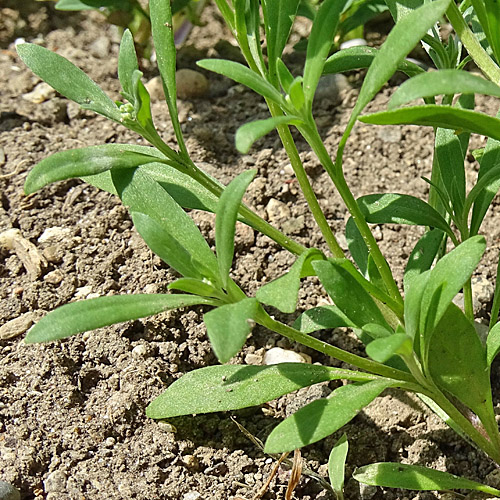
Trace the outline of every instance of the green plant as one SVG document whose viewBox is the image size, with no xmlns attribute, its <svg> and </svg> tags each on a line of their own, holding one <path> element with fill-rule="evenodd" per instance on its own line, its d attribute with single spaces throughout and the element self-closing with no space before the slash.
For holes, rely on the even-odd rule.
<svg viewBox="0 0 500 500">
<path fill-rule="evenodd" d="M 261 404 L 303 387 L 324 381 L 343 379 L 353 382 L 335 390 L 328 398 L 314 401 L 278 425 L 267 438 L 265 449 L 270 453 L 289 451 L 315 442 L 338 430 L 388 387 L 414 392 L 427 402 L 451 427 L 500 464 L 500 436 L 494 414 L 490 378 L 491 364 L 500 350 L 499 295 L 497 285 L 488 337 L 484 345 L 475 331 L 470 280 L 486 249 L 485 237 L 478 235 L 483 218 L 500 184 L 500 119 L 474 111 L 474 92 L 500 97 L 499 26 L 496 3 L 485 0 L 467 0 L 458 6 L 451 0 L 386 0 L 396 24 L 380 49 L 357 47 L 329 54 L 340 19 L 351 4 L 346 0 L 325 0 L 320 6 L 309 37 L 303 76 L 294 77 L 281 59 L 300 1 L 215 0 L 249 66 L 222 60 L 203 60 L 198 65 L 244 84 L 265 98 L 272 117 L 243 125 L 236 134 L 236 148 L 246 153 L 257 139 L 276 128 L 306 199 L 332 256 L 313 248 L 306 249 L 268 224 L 241 201 L 256 171 L 245 171 L 225 187 L 197 167 L 190 158 L 179 123 L 176 99 L 175 50 L 170 3 L 164 0 L 150 0 L 152 32 L 177 145 L 177 151 L 162 141 L 153 123 L 148 94 L 142 82 L 130 31 L 124 33 L 117 67 L 124 101 L 115 103 L 80 70 L 61 57 L 33 44 L 18 45 L 19 55 L 31 70 L 68 98 L 142 135 L 153 147 L 108 144 L 57 153 L 38 164 L 28 176 L 24 190 L 29 194 L 54 181 L 77 177 L 117 195 L 129 209 L 135 226 L 151 249 L 183 276 L 168 287 L 183 293 L 103 297 L 65 305 L 44 317 L 27 335 L 26 342 L 45 342 L 118 322 L 144 317 L 172 308 L 200 304 L 212 307 L 203 317 L 217 358 L 224 364 L 240 350 L 255 322 L 292 340 L 357 367 L 359 371 L 290 363 L 268 366 L 223 365 L 206 367 L 184 375 L 148 406 L 147 415 L 157 419 L 200 413 L 231 410 Z M 412 124 L 435 127 L 435 153 L 428 201 L 397 193 L 376 193 L 356 199 L 346 183 L 343 168 L 343 152 L 356 121 L 377 124 Z M 240 219 L 298 256 L 288 273 L 260 288 L 251 298 L 229 276 L 234 254 L 235 222 Z M 312 113 L 314 96 L 321 74 L 369 68 L 334 160 L 330 157 L 318 132 Z M 350 213 L 346 234 L 353 262 L 346 258 L 318 203 L 293 141 L 289 126 L 296 127 L 326 170 Z M 395 464 L 375 464 L 357 471 L 354 477 L 369 484 L 424 489 L 470 488 L 500 496 L 500 490 L 421 467 Z M 427 226 L 409 258 L 403 281 L 404 297 L 370 229 L 371 222 Z M 264 306 L 272 306 L 287 314 L 295 311 L 301 278 L 316 275 L 335 304 L 306 311 L 290 326 L 271 317 Z M 360 357 L 314 337 L 311 332 L 339 327 L 351 327 L 365 344 L 368 357 Z M 386 112 L 360 114 L 397 69 L 410 77 L 394 94 Z M 483 152 L 475 152 L 480 159 L 478 182 L 467 190 L 464 163 L 471 132 L 489 137 Z M 184 209 L 215 211 L 216 254 L 212 251 Z M 348 444 L 341 440 L 332 453 L 329 466 L 335 493 L 342 498 L 341 472 Z M 429 73 L 404 58 L 422 40 L 438 70 Z M 446 16 L 457 34 L 444 41 L 440 38 L 438 22 Z M 477 64 L 487 79 L 462 71 L 469 59 Z M 464 312 L 451 301 L 463 289 Z M 262 52 L 261 22 L 264 28 L 268 54 Z M 419 98 L 426 104 L 401 107 Z M 448 238 L 454 248 L 446 254 Z"/>
</svg>

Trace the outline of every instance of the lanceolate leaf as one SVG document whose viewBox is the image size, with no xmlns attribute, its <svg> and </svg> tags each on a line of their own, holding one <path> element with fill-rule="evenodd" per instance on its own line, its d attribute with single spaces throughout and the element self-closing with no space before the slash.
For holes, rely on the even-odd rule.
<svg viewBox="0 0 500 500">
<path fill-rule="evenodd" d="M 343 434 L 341 438 L 336 443 L 330 453 L 328 463 L 328 471 L 329 479 L 333 489 L 339 499 L 339 493 L 341 496 L 344 486 L 345 464 L 349 447 L 346 434 Z"/>
<path fill-rule="evenodd" d="M 352 113 L 352 118 L 357 117 L 380 89 L 385 82 L 390 78 L 397 69 L 399 64 L 434 24 L 445 12 L 451 0 L 436 0 L 413 11 L 399 20 L 388 36 L 370 67 L 365 78 L 355 107 Z"/>
<path fill-rule="evenodd" d="M 33 44 L 19 44 L 17 48 L 17 52 L 23 61 L 34 73 L 51 86 L 59 93 L 81 105 L 85 109 L 92 110 L 117 122 L 121 119 L 120 111 L 114 102 L 105 94 L 103 90 L 80 69 L 63 57 L 40 46 Z"/>
<path fill-rule="evenodd" d="M 150 0 L 149 5 L 151 21 L 151 27 L 154 45 L 156 50 L 158 68 L 163 82 L 170 118 L 180 147 L 185 153 L 186 150 L 178 117 L 177 102 L 177 94 L 175 74 L 176 72 L 176 51 L 175 47 L 171 6 L 169 1 L 161 0 Z"/>
<path fill-rule="evenodd" d="M 496 97 L 500 97 L 500 87 L 494 83 L 465 71 L 450 69 L 444 69 L 420 74 L 404 82 L 396 91 L 391 98 L 388 104 L 388 108 L 393 109 L 416 99 L 427 97 L 442 95 L 467 94 L 478 94 L 491 95 Z"/>
<path fill-rule="evenodd" d="M 436 385 L 454 396 L 471 409 L 481 418 L 487 411 L 492 410 L 491 393 L 488 366 L 486 360 L 486 353 L 477 334 L 473 324 L 458 307 L 452 304 L 448 308 L 429 340 L 427 363 L 428 371 Z"/>
<path fill-rule="evenodd" d="M 367 354 L 374 360 L 383 364 L 395 355 L 403 354 L 408 356 L 411 355 L 412 349 L 412 339 L 404 333 L 396 333 L 387 337 L 378 338 L 369 343 L 366 347 Z"/>
<path fill-rule="evenodd" d="M 277 89 L 276 89 L 262 77 L 247 67 L 239 63 L 233 61 L 213 59 L 205 59 L 197 62 L 200 67 L 216 73 L 221 74 L 248 87 L 264 97 L 269 99 L 285 107 L 284 98 Z"/>
<path fill-rule="evenodd" d="M 498 186 L 492 186 L 490 189 L 480 194 L 475 202 L 470 225 L 471 234 L 477 234 L 481 224 L 490 204 L 498 189 Z M 495 167 L 500 166 L 500 144 L 499 140 L 495 140 L 490 138 L 487 142 L 485 149 L 480 162 L 480 168 L 478 176 L 478 182 L 480 182 L 482 177 L 486 175 L 489 171 Z"/>
<path fill-rule="evenodd" d="M 140 169 L 160 184 L 177 203 L 184 208 L 193 209 L 200 209 L 215 213 L 216 208 L 218 201 L 217 197 L 188 175 L 167 164 L 150 163 L 141 166 Z M 118 195 L 109 170 L 102 173 L 89 176 L 84 176 L 83 180 L 94 186 L 113 194 Z"/>
<path fill-rule="evenodd" d="M 451 231 L 450 227 L 439 213 L 424 201 L 418 198 L 408 195 L 392 193 L 385 194 L 374 194 L 365 196 L 358 199 L 357 202 L 365 216 L 366 221 L 370 223 L 394 223 L 430 226 L 440 229 L 445 232 L 450 233 Z"/>
<path fill-rule="evenodd" d="M 443 241 L 443 233 L 438 230 L 432 230 L 426 232 L 420 239 L 415 246 L 409 258 L 404 274 L 404 287 L 406 294 L 411 287 L 414 280 L 424 272 L 431 268 L 435 258 Z"/>
<path fill-rule="evenodd" d="M 307 105 L 311 107 L 318 83 L 323 70 L 324 64 L 330 50 L 337 27 L 340 15 L 344 8 L 347 0 L 324 0 L 319 9 L 313 23 L 307 46 L 306 61 L 304 69 L 304 79 L 303 86 Z"/>
<path fill-rule="evenodd" d="M 221 363 L 229 361 L 234 355 L 238 353 L 244 344 L 249 333 L 250 333 L 254 319 L 259 307 L 257 300 L 253 298 L 247 298 L 235 303 L 224 305 L 210 311 L 204 315 L 204 321 L 206 325 L 209 338 L 214 352 Z"/>
<path fill-rule="evenodd" d="M 435 266 L 430 272 L 430 277 L 422 297 L 420 323 L 420 330 L 427 335 L 431 335 L 456 295 L 470 277 L 477 266 L 486 248 L 485 238 L 481 236 L 475 236 L 465 241 L 437 262 Z"/>
<path fill-rule="evenodd" d="M 461 217 L 465 201 L 466 191 L 466 184 L 464 162 L 464 158 L 460 141 L 456 134 L 452 130 L 448 129 L 438 128 L 436 132 L 435 148 L 435 152 L 442 182 L 451 201 L 455 214 Z"/>
<path fill-rule="evenodd" d="M 355 417 L 360 410 L 381 394 L 383 390 L 393 385 L 395 381 L 380 379 L 360 385 L 348 385 L 338 388 L 328 398 L 317 400 L 300 409 L 293 415 L 285 420 L 273 430 L 266 441 L 265 448 L 265 453 L 280 453 L 297 449 L 320 440 L 336 431 Z"/>
<path fill-rule="evenodd" d="M 304 333 L 310 333 L 324 329 L 332 329 L 340 327 L 349 327 L 353 328 L 357 326 L 335 305 L 328 305 L 324 306 L 320 306 L 308 310 L 298 317 L 292 327 Z"/>
<path fill-rule="evenodd" d="M 133 104 L 133 95 L 132 76 L 135 71 L 139 70 L 137 57 L 136 55 L 133 37 L 129 29 L 127 29 L 123 34 L 120 45 L 118 64 L 118 72 L 119 80 L 124 92 L 124 96 Z"/>
<path fill-rule="evenodd" d="M 432 105 L 426 105 L 399 109 L 394 111 L 381 112 L 363 116 L 358 119 L 365 123 L 369 123 L 381 125 L 388 125 L 407 124 L 447 128 L 459 131 L 464 131 L 484 135 L 500 140 L 500 119 L 472 111 L 448 106 Z"/>
<path fill-rule="evenodd" d="M 139 294 L 135 295 L 126 295 L 106 296 L 67 304 L 56 309 L 47 315 L 28 331 L 25 342 L 30 343 L 44 342 L 61 339 L 76 334 L 114 324 L 157 314 L 167 310 L 201 304 L 213 304 L 211 300 L 189 295 L 165 294 Z"/>
<path fill-rule="evenodd" d="M 486 351 L 487 365 L 490 366 L 500 351 L 500 323 L 496 323 L 493 327 L 488 334 L 486 345 Z"/>
<path fill-rule="evenodd" d="M 301 278 L 315 274 L 314 269 L 310 266 L 313 261 L 325 259 L 324 255 L 318 249 L 308 249 L 299 256 L 286 274 L 278 278 L 263 286 L 257 291 L 256 296 L 259 302 L 275 307 L 281 311 L 287 313 L 291 313 L 295 311 L 297 302 Z"/>
<path fill-rule="evenodd" d="M 132 168 L 149 163 L 168 160 L 154 148 L 148 147 L 123 144 L 107 144 L 69 150 L 56 153 L 38 163 L 30 172 L 26 180 L 24 188 L 26 194 L 30 194 L 50 183 L 71 178 L 80 177 L 98 174 L 116 168 Z"/>
<path fill-rule="evenodd" d="M 234 179 L 226 188 L 221 195 L 217 208 L 215 226 L 215 232 L 217 259 L 222 285 L 226 288 L 234 254 L 234 245 L 235 227 L 241 202 L 245 192 L 256 173 L 255 169 L 244 172 Z"/>
<path fill-rule="evenodd" d="M 205 281 L 194 278 L 180 278 L 173 282 L 168 285 L 168 290 L 177 290 L 195 295 L 210 297 L 219 297 L 223 296 L 223 292 Z"/>
<path fill-rule="evenodd" d="M 359 46 L 345 49 L 339 51 L 330 56 L 326 61 L 323 70 L 323 74 L 340 73 L 360 69 L 368 68 L 371 64 L 378 53 L 378 49 L 366 46 Z M 413 62 L 404 59 L 398 63 L 396 70 L 404 73 L 411 77 L 417 74 L 423 73 L 426 71 Z"/>
<path fill-rule="evenodd" d="M 272 75 L 276 75 L 276 62 L 281 56 L 287 42 L 300 0 L 289 0 L 285 1 L 279 0 L 263 0 L 262 5 L 265 20 L 264 24 L 266 32 L 266 36 L 269 68 Z"/>
<path fill-rule="evenodd" d="M 218 266 L 216 258 L 194 222 L 163 188 L 152 178 L 140 169 L 133 170 L 129 169 L 113 173 L 113 180 L 116 188 L 124 204 L 130 208 L 131 212 L 140 212 L 152 219 L 162 228 L 167 238 L 174 238 L 192 257 L 194 261 L 203 266 L 200 270 L 202 274 L 209 273 L 206 277 L 212 281 L 218 282 Z M 200 274 L 188 275 L 199 279 Z"/>
<path fill-rule="evenodd" d="M 301 123 L 300 118 L 288 116 L 279 116 L 262 120 L 252 121 L 238 128 L 235 138 L 236 149 L 240 152 L 246 154 L 250 149 L 254 142 L 270 132 L 279 125 L 286 124 L 294 124 Z"/>
<path fill-rule="evenodd" d="M 317 261 L 313 262 L 313 266 L 322 284 L 333 301 L 339 308 L 356 326 L 360 328 L 369 323 L 376 323 L 388 327 L 387 323 L 379 309 L 372 298 L 347 270 L 342 267 L 343 266 L 331 260 L 327 261 Z"/>
<path fill-rule="evenodd" d="M 386 462 L 372 464 L 356 469 L 353 475 L 354 479 L 364 484 L 384 487 L 426 491 L 458 489 L 468 489 L 486 492 L 496 496 L 500 495 L 500 491 L 482 484 L 457 476 L 444 472 L 435 470 L 420 466 Z"/>
<path fill-rule="evenodd" d="M 374 376 L 352 371 L 300 363 L 283 363 L 267 366 L 233 365 L 222 365 L 206 367 L 187 373 L 168 387 L 166 391 L 152 402 L 146 409 L 147 417 L 160 419 L 186 415 L 234 410 L 259 405 L 304 387 L 330 380 L 344 379 L 365 380 L 372 380 Z"/>
</svg>

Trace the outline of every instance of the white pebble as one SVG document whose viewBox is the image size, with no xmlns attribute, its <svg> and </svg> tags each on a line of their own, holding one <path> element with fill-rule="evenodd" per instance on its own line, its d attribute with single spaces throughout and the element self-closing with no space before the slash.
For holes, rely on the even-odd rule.
<svg viewBox="0 0 500 500">
<path fill-rule="evenodd" d="M 270 365 L 287 362 L 304 363 L 311 363 L 311 359 L 308 355 L 289 350 L 286 350 L 279 347 L 275 347 L 266 352 L 264 356 L 263 363 L 265 365 Z"/>
</svg>

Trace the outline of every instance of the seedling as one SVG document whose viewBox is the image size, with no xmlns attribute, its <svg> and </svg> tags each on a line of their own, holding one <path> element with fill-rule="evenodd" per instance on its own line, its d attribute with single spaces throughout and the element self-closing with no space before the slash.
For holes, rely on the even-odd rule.
<svg viewBox="0 0 500 500">
<path fill-rule="evenodd" d="M 44 317 L 27 335 L 27 343 L 51 341 L 118 322 L 142 318 L 168 309 L 200 304 L 211 308 L 204 317 L 212 347 L 220 362 L 225 364 L 242 348 L 254 323 L 357 368 L 352 370 L 315 365 L 285 363 L 272 366 L 217 365 L 196 370 L 181 377 L 147 407 L 147 415 L 155 419 L 209 412 L 233 410 L 264 403 L 311 384 L 342 379 L 352 382 L 335 390 L 329 397 L 312 402 L 279 424 L 266 439 L 265 452 L 282 453 L 314 443 L 340 429 L 388 387 L 416 393 L 456 430 L 495 462 L 500 464 L 500 437 L 494 413 L 490 380 L 491 365 L 500 349 L 498 286 L 487 340 L 484 345 L 475 331 L 470 280 L 486 249 L 486 240 L 478 231 L 500 183 L 500 119 L 474 111 L 473 93 L 499 97 L 500 18 L 497 3 L 489 0 L 455 1 L 386 0 L 396 24 L 380 49 L 357 47 L 329 54 L 340 22 L 353 4 L 346 0 L 323 0 L 308 38 L 304 74 L 293 78 L 282 57 L 300 1 L 215 0 L 248 65 L 222 60 L 202 60 L 199 65 L 245 85 L 265 98 L 272 117 L 243 125 L 236 134 L 236 148 L 246 153 L 257 139 L 276 128 L 313 216 L 329 248 L 329 254 L 302 246 L 267 223 L 241 201 L 256 171 L 242 172 L 226 188 L 192 163 L 176 113 L 175 48 L 170 2 L 163 0 L 150 0 L 152 33 L 177 145 L 175 149 L 165 144 L 154 126 L 148 93 L 142 82 L 130 31 L 123 34 L 118 64 L 123 101 L 115 103 L 79 69 L 60 56 L 36 45 L 18 45 L 19 55 L 32 71 L 68 98 L 138 133 L 152 145 L 109 144 L 56 153 L 35 166 L 25 182 L 28 195 L 51 182 L 76 177 L 118 195 L 129 209 L 134 225 L 151 249 L 183 276 L 168 287 L 181 293 L 114 296 L 67 304 Z M 343 154 L 356 121 L 375 124 L 410 124 L 435 127 L 435 152 L 429 200 L 396 193 L 376 193 L 356 198 L 344 178 Z M 248 296 L 231 277 L 236 220 L 243 221 L 298 256 L 288 273 L 259 289 L 254 297 Z M 321 74 L 368 68 L 355 107 L 333 159 L 320 138 L 311 109 Z M 325 169 L 352 216 L 345 228 L 351 259 L 345 256 L 319 205 L 292 138 L 290 126 L 298 130 Z M 405 488 L 443 490 L 466 487 L 500 497 L 500 491 L 477 483 L 413 465 L 377 464 L 358 470 L 353 477 L 368 484 Z M 401 291 L 369 225 L 383 223 L 418 225 L 427 228 L 408 259 Z M 334 304 L 305 311 L 293 325 L 271 318 L 265 306 L 272 306 L 287 314 L 295 311 L 301 278 L 317 275 Z M 340 327 L 351 327 L 366 346 L 365 358 L 313 337 L 313 331 Z M 389 78 L 399 69 L 410 77 L 393 95 L 386 112 L 361 114 Z M 466 184 L 464 161 L 471 133 L 489 137 L 480 157 L 479 179 L 472 187 Z M 216 212 L 214 254 L 185 210 L 193 208 Z M 347 445 L 342 439 L 333 450 L 329 466 L 334 491 L 342 498 L 343 467 Z M 422 40 L 438 71 L 427 72 L 405 58 Z M 439 36 L 439 22 L 446 17 L 456 31 L 445 43 Z M 472 59 L 486 78 L 470 74 L 462 69 Z M 463 289 L 464 311 L 451 301 Z M 262 52 L 261 35 L 265 34 L 267 53 Z M 447 254 L 447 240 L 454 248 Z M 420 99 L 424 104 L 406 105 Z"/>
</svg>

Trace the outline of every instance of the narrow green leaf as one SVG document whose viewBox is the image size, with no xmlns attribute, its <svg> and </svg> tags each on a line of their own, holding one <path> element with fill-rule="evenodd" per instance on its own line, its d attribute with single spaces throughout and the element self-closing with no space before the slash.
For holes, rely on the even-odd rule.
<svg viewBox="0 0 500 500">
<path fill-rule="evenodd" d="M 496 118 L 477 112 L 448 106 L 432 105 L 425 105 L 398 109 L 394 111 L 389 111 L 376 113 L 359 117 L 360 122 L 382 125 L 392 125 L 403 124 L 439 127 L 485 135 L 495 139 L 500 140 L 500 119 Z"/>
<path fill-rule="evenodd" d="M 148 216 L 164 229 L 160 232 L 165 234 L 169 239 L 175 238 L 179 246 L 183 247 L 192 258 L 200 267 L 200 274 L 187 274 L 191 277 L 200 278 L 205 273 L 210 273 L 204 276 L 211 281 L 217 282 L 219 277 L 217 259 L 213 253 L 194 222 L 164 189 L 151 177 L 140 169 L 113 171 L 113 181 L 123 203 L 133 212 L 139 212 Z M 150 234 L 152 240 L 154 235 Z"/>
<path fill-rule="evenodd" d="M 341 263 L 334 260 L 327 261 L 314 261 L 312 265 L 325 289 L 336 305 L 356 326 L 360 328 L 369 323 L 376 323 L 388 327 L 386 320 L 372 298 L 348 271 L 342 267 Z"/>
<path fill-rule="evenodd" d="M 258 172 L 254 169 L 242 173 L 234 179 L 231 182 L 224 190 L 219 200 L 216 213 L 215 230 L 216 251 L 219 271 L 223 287 L 226 287 L 228 280 L 234 254 L 234 246 L 235 226 L 243 197 L 250 183 Z"/>
<path fill-rule="evenodd" d="M 497 192 L 498 188 L 495 189 L 496 186 L 492 186 L 491 188 L 478 196 L 476 201 L 475 201 L 471 219 L 470 228 L 471 234 L 477 234 L 481 224 L 493 198 Z M 490 138 L 487 143 L 480 161 L 480 167 L 478 175 L 478 184 L 482 178 L 493 168 L 500 166 L 500 141 Z M 500 113 L 496 115 L 500 119 Z"/>
<path fill-rule="evenodd" d="M 367 246 L 353 218 L 351 216 L 347 222 L 345 228 L 345 232 L 348 248 L 355 262 L 362 274 L 366 277 L 368 276 L 368 265 L 369 251 Z"/>
<path fill-rule="evenodd" d="M 349 446 L 346 434 L 344 433 L 331 450 L 328 462 L 328 474 L 331 485 L 339 500 L 339 494 L 341 499 L 344 486 L 345 466 Z"/>
<path fill-rule="evenodd" d="M 225 363 L 240 351 L 245 342 L 247 337 L 251 330 L 259 305 L 255 298 L 247 298 L 238 302 L 221 306 L 208 312 L 204 316 L 204 321 L 207 328 L 207 332 L 214 352 L 221 363 Z"/>
<path fill-rule="evenodd" d="M 480 94 L 500 97 L 500 87 L 494 83 L 465 71 L 450 69 L 443 69 L 443 70 L 428 72 L 417 75 L 404 82 L 396 91 L 391 98 L 388 104 L 388 109 L 392 110 L 407 103 L 420 98 L 442 95 L 465 94 Z"/>
<path fill-rule="evenodd" d="M 360 2 L 357 7 L 355 6 L 347 11 L 344 12 L 342 17 L 347 16 L 339 25 L 338 30 L 341 39 L 352 31 L 358 28 L 363 29 L 365 25 L 372 19 L 386 11 L 388 8 L 386 4 L 383 0 L 367 0 L 369 1 Z"/>
<path fill-rule="evenodd" d="M 209 297 L 213 297 L 217 298 L 222 295 L 222 291 L 213 286 L 205 281 L 200 280 L 195 278 L 181 278 L 169 284 L 167 288 L 170 290 L 177 290 L 195 295 Z"/>
<path fill-rule="evenodd" d="M 430 269 L 443 241 L 443 232 L 436 230 L 432 230 L 426 232 L 419 240 L 415 246 L 408 260 L 404 274 L 404 287 L 406 294 L 411 287 L 414 280 L 424 272 Z"/>
<path fill-rule="evenodd" d="M 378 53 L 378 49 L 366 46 L 359 46 L 345 49 L 339 51 L 330 56 L 326 61 L 323 70 L 323 74 L 339 73 L 366 68 L 370 67 L 371 64 Z M 419 66 L 408 60 L 404 59 L 398 63 L 395 71 L 400 71 L 411 77 L 426 71 Z"/>
<path fill-rule="evenodd" d="M 451 304 L 442 317 L 428 343 L 427 367 L 432 379 L 437 385 L 457 398 L 464 404 L 481 417 L 488 409 L 492 411 L 491 390 L 488 367 L 486 359 L 486 352 L 477 334 L 473 324 L 456 305 Z"/>
<path fill-rule="evenodd" d="M 366 347 L 366 353 L 374 360 L 381 363 L 384 363 L 392 357 L 396 355 L 411 355 L 413 342 L 411 338 L 404 333 L 396 333 L 388 337 L 384 337 L 376 339 L 369 343 Z"/>
<path fill-rule="evenodd" d="M 299 256 L 286 274 L 262 286 L 256 293 L 256 298 L 262 303 L 275 307 L 281 311 L 287 313 L 293 313 L 296 307 L 301 278 L 315 274 L 314 269 L 310 266 L 313 261 L 321 260 L 325 258 L 323 254 L 317 249 L 308 249 Z"/>
<path fill-rule="evenodd" d="M 295 109 L 300 110 L 304 107 L 305 103 L 305 96 L 303 88 L 303 80 L 300 76 L 295 78 L 290 86 L 287 98 Z"/>
<path fill-rule="evenodd" d="M 286 124 L 296 124 L 301 123 L 300 118 L 291 116 L 279 116 L 262 120 L 258 120 L 247 123 L 238 128 L 235 137 L 235 141 L 236 149 L 241 153 L 246 154 L 250 149 L 255 141 L 256 141 L 270 132 L 279 125 Z"/>
<path fill-rule="evenodd" d="M 395 22 L 399 21 L 416 9 L 422 6 L 425 2 L 425 0 L 385 0 L 388 7 Z"/>
<path fill-rule="evenodd" d="M 157 181 L 180 206 L 189 209 L 197 209 L 204 210 L 215 213 L 216 207 L 218 202 L 218 198 L 191 177 L 184 173 L 169 165 L 161 163 L 148 163 L 139 168 L 153 179 Z M 110 193 L 118 195 L 109 170 L 99 174 L 87 176 L 83 176 L 83 179 L 90 184 Z"/>
<path fill-rule="evenodd" d="M 435 153 L 442 183 L 451 201 L 454 212 L 460 220 L 464 206 L 466 193 L 466 184 L 464 158 L 462 151 L 461 143 L 458 137 L 452 130 L 448 129 L 439 128 L 436 130 L 435 147 Z"/>
<path fill-rule="evenodd" d="M 369 380 L 374 376 L 353 371 L 300 363 L 281 363 L 276 365 L 264 366 L 225 365 L 210 366 L 189 372 L 176 381 L 146 408 L 147 417 L 158 419 L 170 418 L 177 416 L 235 410 L 262 404 L 299 389 L 325 381 L 342 379 Z"/>
<path fill-rule="evenodd" d="M 487 366 L 490 367 L 492 363 L 500 351 L 500 323 L 496 323 L 491 329 L 488 335 L 486 345 L 486 358 Z"/>
<path fill-rule="evenodd" d="M 117 122 L 121 122 L 121 114 L 115 103 L 105 94 L 103 90 L 80 69 L 63 57 L 35 44 L 19 44 L 16 49 L 20 57 L 27 66 L 38 76 L 61 94 L 79 104 L 82 108 L 92 110 Z"/>
<path fill-rule="evenodd" d="M 123 10 L 129 10 L 131 6 L 130 4 L 130 0 L 59 0 L 54 7 L 58 10 L 67 11 L 90 10 L 95 10 L 99 9 L 103 7 L 111 8 L 115 8 Z"/>
<path fill-rule="evenodd" d="M 385 194 L 375 194 L 364 196 L 358 199 L 357 202 L 364 215 L 367 222 L 372 223 L 391 223 L 429 226 L 437 228 L 449 234 L 451 230 L 449 226 L 442 216 L 426 202 L 418 198 L 409 195 L 393 193 L 387 193 Z"/>
<path fill-rule="evenodd" d="M 176 51 L 174 37 L 172 15 L 170 2 L 163 0 L 150 0 L 149 5 L 152 35 L 157 57 L 157 63 L 163 83 L 164 91 L 169 111 L 170 117 L 179 146 L 186 155 L 187 153 L 178 116 L 176 79 L 175 75 L 176 71 Z"/>
<path fill-rule="evenodd" d="M 267 438 L 264 452 L 269 453 L 280 453 L 293 450 L 321 440 L 339 429 L 355 417 L 359 411 L 381 394 L 383 390 L 393 385 L 394 381 L 386 379 L 379 379 L 360 385 L 351 384 L 338 388 L 327 398 L 314 401 L 301 409 L 278 425 Z"/>
<path fill-rule="evenodd" d="M 458 489 L 468 489 L 482 491 L 496 495 L 500 495 L 500 491 L 473 481 L 441 471 L 435 470 L 420 466 L 414 465 L 384 462 L 369 465 L 356 469 L 353 474 L 353 478 L 364 484 L 376 486 L 380 486 L 392 488 L 401 488 L 413 490 L 428 491 Z"/>
<path fill-rule="evenodd" d="M 469 193 L 466 199 L 464 210 L 464 213 L 468 213 L 474 204 L 472 219 L 471 220 L 471 234 L 477 234 L 481 223 L 488 209 L 491 202 L 500 189 L 500 162 L 498 165 L 492 168 L 480 176 L 476 184 Z M 485 202 L 489 202 L 488 206 Z"/>
<path fill-rule="evenodd" d="M 486 9 L 488 32 L 488 39 L 493 52 L 495 56 L 497 62 L 500 61 L 500 6 L 497 0 L 484 0 L 485 9 Z M 477 4 L 475 1 L 473 5 Z"/>
<path fill-rule="evenodd" d="M 31 194 L 50 183 L 71 178 L 80 177 L 98 174 L 113 169 L 121 169 L 132 168 L 149 163 L 167 160 L 156 148 L 123 144 L 106 144 L 97 146 L 69 150 L 56 153 L 38 163 L 30 172 L 25 182 L 24 190 L 27 195 Z"/>
<path fill-rule="evenodd" d="M 76 334 L 119 323 L 154 315 L 167 310 L 201 304 L 211 304 L 212 300 L 187 295 L 173 294 L 169 295 L 163 294 L 139 294 L 135 295 L 127 295 L 105 296 L 66 304 L 56 309 L 45 316 L 34 326 L 30 329 L 24 342 L 31 343 L 46 342 L 65 338 Z"/>
<path fill-rule="evenodd" d="M 420 330 L 425 335 L 431 335 L 456 295 L 470 277 L 477 266 L 486 248 L 486 242 L 483 236 L 475 236 L 462 243 L 438 261 L 434 268 L 430 272 L 430 276 L 425 290 L 422 296 L 420 322 Z"/>
<path fill-rule="evenodd" d="M 294 328 L 304 333 L 310 333 L 324 329 L 332 329 L 342 327 L 348 327 L 355 328 L 356 326 L 336 305 L 327 305 L 325 306 L 320 306 L 307 310 L 296 319 L 293 325 Z"/>
<path fill-rule="evenodd" d="M 172 232 L 171 228 L 166 226 L 159 221 L 143 213 L 131 210 L 132 220 L 136 229 L 150 249 L 172 268 L 184 276 L 193 278 L 198 280 L 202 280 L 210 273 L 204 266 L 194 258 L 189 249 L 185 248 L 177 238 L 177 234 Z"/>
<path fill-rule="evenodd" d="M 276 62 L 276 69 L 280 85 L 286 93 L 289 93 L 289 89 L 294 80 L 293 76 L 285 64 L 280 58 Z"/>
<path fill-rule="evenodd" d="M 343 10 L 347 0 L 324 0 L 319 9 L 313 23 L 307 45 L 306 60 L 304 71 L 304 80 L 303 87 L 307 106 L 311 107 L 319 80 L 323 72 L 323 68 L 327 57 L 333 42 L 339 20 L 339 17 Z"/>
<path fill-rule="evenodd" d="M 356 104 L 352 114 L 353 119 L 358 116 L 365 107 L 394 73 L 401 62 L 435 23 L 445 12 L 451 0 L 436 0 L 412 11 L 398 21 L 381 47 L 374 61 L 370 66 L 366 75 Z"/>
<path fill-rule="evenodd" d="M 277 71 L 276 65 L 278 60 L 282 54 L 290 34 L 291 29 L 301 0 L 288 0 L 284 2 L 281 0 L 263 0 L 262 5 L 266 35 L 268 62 L 271 75 L 276 75 Z"/>
<path fill-rule="evenodd" d="M 273 101 L 281 106 L 285 107 L 285 102 L 283 97 L 280 92 L 269 83 L 262 77 L 247 67 L 239 63 L 233 61 L 213 59 L 205 59 L 197 62 L 197 65 L 204 69 L 223 75 L 231 79 L 248 87 L 264 97 Z"/>
<path fill-rule="evenodd" d="M 430 275 L 430 270 L 414 276 L 411 282 L 411 286 L 405 290 L 404 311 L 405 326 L 406 332 L 410 337 L 414 338 L 414 350 L 420 358 L 421 351 L 420 348 L 420 330 L 421 308 L 422 296 L 427 286 Z"/>
<path fill-rule="evenodd" d="M 133 105 L 133 93 L 132 76 L 134 72 L 139 70 L 138 62 L 135 50 L 134 40 L 130 30 L 126 29 L 123 34 L 121 41 L 118 62 L 118 74 L 119 80 L 124 92 L 124 97 L 128 99 Z"/>
</svg>

